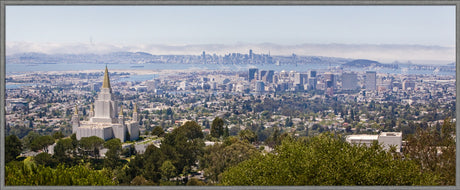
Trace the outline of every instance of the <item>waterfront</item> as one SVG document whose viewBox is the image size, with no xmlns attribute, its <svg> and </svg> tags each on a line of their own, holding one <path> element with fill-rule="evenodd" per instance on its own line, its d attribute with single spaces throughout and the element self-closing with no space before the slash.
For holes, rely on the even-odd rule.
<svg viewBox="0 0 460 190">
<path fill-rule="evenodd" d="M 151 64 L 107 64 L 111 68 L 112 71 L 124 70 L 161 72 L 165 70 L 171 70 L 169 71 L 177 70 L 200 71 L 205 70 L 210 71 L 214 70 L 225 71 L 246 71 L 250 68 L 258 68 L 262 70 L 272 70 L 280 72 L 284 70 L 288 72 L 292 70 L 300 72 L 306 72 L 310 70 L 324 71 L 334 69 L 340 68 L 340 64 L 284 64 L 280 65 L 272 64 L 262 64 L 258 65 L 248 64 L 228 64 L 224 65 L 220 64 L 175 64 L 153 63 Z M 99 71 L 104 68 L 106 64 L 87 64 L 83 63 L 79 64 L 74 64 L 59 63 L 55 64 L 36 64 L 32 65 L 16 64 L 6 64 L 6 75 L 22 74 L 32 72 L 64 71 L 86 71 L 90 70 Z M 381 68 L 370 68 L 370 70 L 374 70 L 379 73 L 390 74 L 403 74 L 442 75 L 455 75 L 455 72 L 449 71 L 441 71 L 437 72 L 431 69 L 423 70 L 410 69 L 408 65 L 399 65 L 399 69 Z M 342 68 L 346 71 L 363 71 L 363 68 Z M 143 67 L 137 67 L 135 66 L 142 66 Z"/>
</svg>

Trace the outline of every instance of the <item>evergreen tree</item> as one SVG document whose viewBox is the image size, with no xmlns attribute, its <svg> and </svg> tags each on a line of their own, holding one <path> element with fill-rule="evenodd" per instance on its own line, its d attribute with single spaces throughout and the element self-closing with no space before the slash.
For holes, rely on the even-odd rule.
<svg viewBox="0 0 460 190">
<path fill-rule="evenodd" d="M 210 132 L 212 137 L 218 138 L 223 135 L 224 131 L 223 127 L 224 123 L 223 119 L 222 119 L 218 117 L 216 117 L 213 121 L 212 123 Z"/>
<path fill-rule="evenodd" d="M 119 165 L 120 154 L 122 149 L 122 145 L 120 140 L 118 138 L 114 138 L 109 140 L 104 143 L 104 147 L 108 149 L 108 150 L 105 154 L 104 165 L 109 168 L 114 168 Z"/>
<path fill-rule="evenodd" d="M 7 163 L 11 161 L 16 159 L 17 156 L 19 156 L 23 149 L 22 143 L 20 139 L 15 135 L 10 135 L 5 138 L 5 163 Z"/>
</svg>

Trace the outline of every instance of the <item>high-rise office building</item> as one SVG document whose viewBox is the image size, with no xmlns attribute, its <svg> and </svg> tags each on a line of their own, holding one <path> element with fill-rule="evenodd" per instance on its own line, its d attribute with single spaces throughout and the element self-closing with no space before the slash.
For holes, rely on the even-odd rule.
<svg viewBox="0 0 460 190">
<path fill-rule="evenodd" d="M 263 82 L 262 81 L 258 81 L 256 82 L 255 91 L 258 93 L 263 93 L 265 90 L 265 86 Z"/>
<path fill-rule="evenodd" d="M 265 78 L 265 82 L 269 83 L 273 83 L 274 79 L 274 70 L 269 70 Z"/>
<path fill-rule="evenodd" d="M 402 88 L 405 90 L 410 90 L 408 89 L 414 90 L 415 88 L 415 82 L 411 80 L 405 80 L 402 85 Z"/>
<path fill-rule="evenodd" d="M 256 74 L 258 73 L 258 69 L 256 68 L 251 68 L 250 70 L 249 68 L 249 73 L 248 80 L 250 81 L 254 80 L 258 80 L 258 78 L 256 78 Z"/>
<path fill-rule="evenodd" d="M 367 91 L 368 90 L 375 91 L 377 89 L 376 86 L 376 72 L 374 71 L 366 71 L 365 87 Z"/>
<path fill-rule="evenodd" d="M 358 82 L 357 78 L 357 74 L 352 72 L 353 73 L 343 73 L 342 76 L 342 89 L 345 90 L 356 90 L 358 87 L 357 81 Z"/>
<path fill-rule="evenodd" d="M 206 55 L 205 51 L 203 51 L 202 56 L 202 63 L 205 64 L 206 64 Z"/>
<path fill-rule="evenodd" d="M 310 90 L 316 90 L 316 87 L 317 81 L 316 77 L 310 77 L 308 80 L 309 91 Z"/>
<path fill-rule="evenodd" d="M 300 84 L 298 85 L 303 84 L 303 79 L 301 74 L 299 73 L 294 73 L 294 85 Z"/>
<path fill-rule="evenodd" d="M 260 71 L 259 80 L 265 80 L 266 74 L 267 76 L 267 71 L 266 70 L 262 70 Z"/>
<path fill-rule="evenodd" d="M 324 79 L 324 81 L 326 85 L 326 88 L 331 88 L 335 89 L 336 88 L 337 80 L 335 75 L 331 73 L 325 73 L 324 76 L 325 81 Z"/>
<path fill-rule="evenodd" d="M 318 71 L 312 71 L 314 70 L 310 71 L 310 76 L 308 77 L 312 78 L 316 78 L 317 72 Z"/>
</svg>

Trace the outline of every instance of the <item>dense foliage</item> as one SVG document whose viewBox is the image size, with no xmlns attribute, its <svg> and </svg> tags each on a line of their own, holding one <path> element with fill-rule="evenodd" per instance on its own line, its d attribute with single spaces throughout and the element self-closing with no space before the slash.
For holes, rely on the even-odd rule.
<svg viewBox="0 0 460 190">
<path fill-rule="evenodd" d="M 395 158 L 392 153 L 386 152 L 376 143 L 370 147 L 349 144 L 340 137 L 334 136 L 330 134 L 323 134 L 307 139 L 297 139 L 287 138 L 283 141 L 282 145 L 277 147 L 275 153 L 257 156 L 225 171 L 222 176 L 222 184 L 227 185 L 335 185 L 436 185 L 435 179 L 439 177 L 432 173 L 426 172 L 421 172 L 420 167 L 417 163 L 411 160 Z"/>
<path fill-rule="evenodd" d="M 23 149 L 22 143 L 19 138 L 15 135 L 10 135 L 5 138 L 5 162 L 9 162 L 16 159 L 16 157 L 20 155 L 20 154 Z"/>
<path fill-rule="evenodd" d="M 450 118 L 446 118 L 442 126 L 430 129 L 422 130 L 418 129 L 414 135 L 409 136 L 407 145 L 405 149 L 406 156 L 421 166 L 423 172 L 433 172 L 439 174 L 439 178 L 438 183 L 442 185 L 455 185 L 456 157 L 455 127 L 455 123 L 451 122 Z"/>
<path fill-rule="evenodd" d="M 252 157 L 259 154 L 258 150 L 250 144 L 239 139 L 234 137 L 230 137 L 222 143 L 218 143 L 211 146 L 205 147 L 205 152 L 201 160 L 200 165 L 201 168 L 204 168 L 204 174 L 207 179 L 214 183 L 219 182 L 220 174 L 226 169 Z"/>
<path fill-rule="evenodd" d="M 192 120 L 168 133 L 161 134 L 161 146 L 150 144 L 143 153 L 137 153 L 133 146 L 123 149 L 119 139 L 104 140 L 94 136 L 77 140 L 75 135 L 68 137 L 58 138 L 52 154 L 47 153 L 45 145 L 55 141 L 51 136 L 40 136 L 32 132 L 22 140 L 13 135 L 6 138 L 6 150 L 5 185 L 180 185 L 455 185 L 455 124 L 447 117 L 442 125 L 421 128 L 409 137 L 403 153 L 398 153 L 393 149 L 386 151 L 376 143 L 369 147 L 347 143 L 343 136 L 329 133 L 323 133 L 315 136 L 299 137 L 282 131 L 273 126 L 262 142 L 254 131 L 249 127 L 230 137 L 225 136 L 213 137 L 213 145 L 205 146 L 204 139 L 208 138 L 202 133 L 202 127 Z M 24 147 L 33 150 L 43 151 L 35 156 L 28 157 L 22 161 L 18 157 Z M 103 147 L 108 149 L 102 159 L 99 152 Z M 38 142 L 38 138 L 50 142 Z M 201 174 L 203 178 L 192 177 Z M 218 126 L 224 124 L 219 122 Z"/>
<path fill-rule="evenodd" d="M 199 156 L 203 154 L 203 150 L 204 144 L 203 140 L 204 136 L 199 125 L 195 121 L 190 121 L 166 134 L 160 148 L 159 148 L 154 145 L 149 145 L 144 154 L 138 155 L 128 163 L 126 167 L 117 168 L 115 171 L 117 178 L 122 185 L 128 185 L 137 184 L 142 185 L 151 184 L 174 185 L 175 183 L 169 183 L 173 177 L 180 176 L 184 176 L 192 173 L 192 168 L 197 167 L 197 163 Z M 184 183 L 187 183 L 187 178 L 184 178 Z M 179 183 L 180 182 L 175 179 L 176 183 Z"/>
<path fill-rule="evenodd" d="M 117 185 L 116 181 L 112 181 L 112 179 L 109 173 L 104 171 L 99 171 L 90 169 L 86 166 L 80 165 L 70 167 L 66 167 L 61 164 L 55 168 L 47 167 L 40 165 L 31 164 L 27 165 L 23 162 L 12 162 L 5 166 L 5 185 L 77 185 Z"/>
</svg>

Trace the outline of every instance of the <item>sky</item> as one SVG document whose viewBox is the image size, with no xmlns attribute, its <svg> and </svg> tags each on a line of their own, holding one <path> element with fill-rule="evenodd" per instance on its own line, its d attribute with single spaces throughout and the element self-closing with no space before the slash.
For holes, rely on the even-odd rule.
<svg viewBox="0 0 460 190">
<path fill-rule="evenodd" d="M 455 15 L 455 6 L 6 6 L 6 56 L 31 52 L 51 54 L 81 54 L 88 53 L 103 54 L 123 51 L 136 52 L 140 51 L 158 55 L 200 55 L 204 50 L 209 54 L 247 53 L 251 49 L 258 53 L 277 55 L 323 56 L 362 59 L 370 59 L 387 63 L 396 61 L 403 62 L 448 64 L 455 61 L 455 34 L 456 30 Z"/>
<path fill-rule="evenodd" d="M 412 44 L 434 46 L 455 47 L 455 6 L 450 6 L 6 6 L 6 42 L 55 43 L 104 43 L 132 45 L 137 44 L 155 44 L 178 45 L 203 44 L 273 43 L 284 45 L 309 44 Z"/>
</svg>

